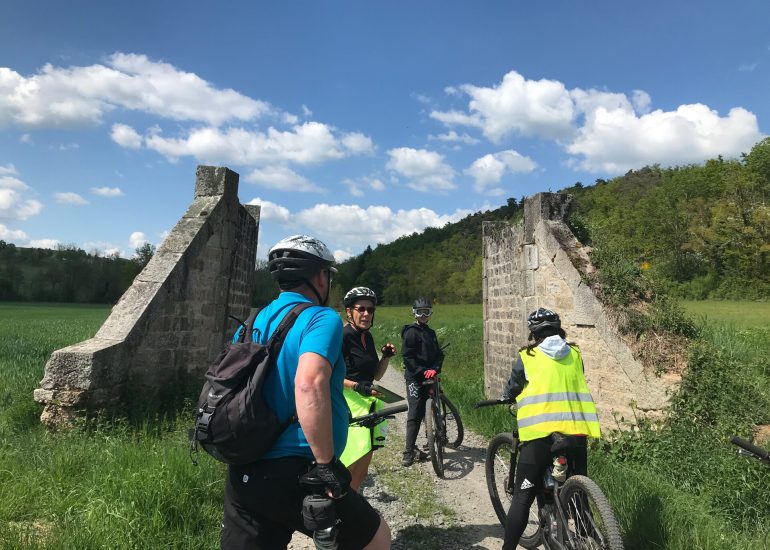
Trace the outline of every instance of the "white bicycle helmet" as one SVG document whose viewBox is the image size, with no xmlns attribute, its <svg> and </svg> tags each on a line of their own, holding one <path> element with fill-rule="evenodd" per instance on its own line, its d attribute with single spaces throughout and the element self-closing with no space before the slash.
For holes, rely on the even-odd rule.
<svg viewBox="0 0 770 550">
<path fill-rule="evenodd" d="M 353 306 L 358 301 L 364 299 L 371 300 L 376 306 L 377 302 L 376 293 L 367 287 L 355 287 L 346 293 L 343 299 L 343 303 L 346 308 Z"/>
</svg>

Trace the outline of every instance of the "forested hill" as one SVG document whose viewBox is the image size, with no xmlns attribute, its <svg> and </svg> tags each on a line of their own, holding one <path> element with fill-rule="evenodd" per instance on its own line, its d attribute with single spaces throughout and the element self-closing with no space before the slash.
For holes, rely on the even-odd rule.
<svg viewBox="0 0 770 550">
<path fill-rule="evenodd" d="M 598 179 L 591 187 L 578 183 L 561 191 L 576 196 L 570 223 L 580 241 L 595 248 L 594 260 L 600 268 L 612 266 L 613 270 L 642 272 L 673 294 L 691 298 L 770 299 L 770 138 L 766 138 L 739 160 L 712 159 L 703 164 L 670 168 L 646 167 L 607 181 Z M 344 262 L 335 283 L 335 303 L 339 302 L 344 291 L 356 285 L 371 286 L 384 304 L 407 304 L 420 294 L 443 302 L 472 303 L 481 301 L 481 221 L 515 219 L 521 217 L 521 208 L 515 199 L 509 199 L 507 206 L 491 211 L 471 215 L 461 221 L 401 238 L 386 245 L 380 245 Z"/>
<path fill-rule="evenodd" d="M 72 245 L 62 245 L 55 250 L 17 247 L 0 239 L 0 301 L 74 302 L 79 303 L 115 303 L 148 261 L 154 249 L 149 244 L 137 250 L 137 256 L 131 261 L 114 255 L 105 257 L 95 253 L 88 253 Z"/>
<path fill-rule="evenodd" d="M 388 244 L 379 245 L 374 249 L 368 247 L 363 254 L 350 259 L 340 265 L 338 274 L 335 279 L 333 303 L 339 303 L 344 292 L 354 286 L 365 285 L 376 291 L 381 303 L 396 304 L 411 303 L 416 296 L 429 296 L 440 301 L 452 303 L 477 303 L 481 301 L 481 221 L 498 220 L 513 220 L 521 216 L 521 207 L 515 199 L 508 199 L 507 205 L 491 211 L 475 213 L 455 223 L 450 223 L 441 228 L 427 228 L 424 232 L 402 237 Z"/>
</svg>

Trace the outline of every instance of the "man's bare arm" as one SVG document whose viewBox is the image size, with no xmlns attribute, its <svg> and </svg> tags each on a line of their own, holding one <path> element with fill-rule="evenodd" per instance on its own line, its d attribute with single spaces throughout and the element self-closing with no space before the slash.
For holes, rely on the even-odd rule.
<svg viewBox="0 0 770 550">
<path fill-rule="evenodd" d="M 298 419 L 317 462 L 322 463 L 330 463 L 334 458 L 334 450 L 332 432 L 332 414 L 330 384 L 330 380 L 332 369 L 330 363 L 321 355 L 311 352 L 307 352 L 300 355 L 295 381 L 295 397 Z"/>
</svg>

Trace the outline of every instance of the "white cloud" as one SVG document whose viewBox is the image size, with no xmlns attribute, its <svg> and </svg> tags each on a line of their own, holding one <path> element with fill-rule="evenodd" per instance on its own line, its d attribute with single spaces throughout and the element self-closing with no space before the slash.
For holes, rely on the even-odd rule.
<svg viewBox="0 0 770 550">
<path fill-rule="evenodd" d="M 460 134 L 453 130 L 452 130 L 443 134 L 435 135 L 429 135 L 428 138 L 430 140 L 436 140 L 444 142 L 459 142 L 471 145 L 478 143 L 480 141 L 477 139 L 472 137 L 466 133 Z"/>
<path fill-rule="evenodd" d="M 358 179 L 345 178 L 341 183 L 347 186 L 351 195 L 358 197 L 362 197 L 366 195 L 366 191 L 369 189 L 380 192 L 385 190 L 385 185 L 379 178 L 366 176 Z"/>
<path fill-rule="evenodd" d="M 277 165 L 254 169 L 244 178 L 248 182 L 255 183 L 264 187 L 286 191 L 301 192 L 324 192 L 322 189 L 309 180 L 285 166 Z"/>
<path fill-rule="evenodd" d="M 33 199 L 27 199 L 21 194 L 30 188 L 21 180 L 12 175 L 18 175 L 14 166 L 10 164 L 2 168 L 2 173 L 10 175 L 0 175 L 0 220 L 25 220 L 35 215 L 39 214 L 43 207 L 42 203 Z"/>
<path fill-rule="evenodd" d="M 192 130 L 185 138 L 165 138 L 156 131 L 145 137 L 146 147 L 170 158 L 193 156 L 202 161 L 252 165 L 281 162 L 289 162 L 303 165 L 320 163 L 370 151 L 373 147 L 370 139 L 360 134 L 347 134 L 338 139 L 327 125 L 316 122 L 308 122 L 295 126 L 290 131 L 281 131 L 271 127 L 265 132 L 256 132 L 238 128 L 230 128 L 223 130 L 216 128 L 201 128 Z"/>
<path fill-rule="evenodd" d="M 436 152 L 420 149 L 402 147 L 389 150 L 390 159 L 387 164 L 388 168 L 408 180 L 407 185 L 416 190 L 424 192 L 445 192 L 457 188 L 453 180 L 455 174 L 453 168 L 444 162 L 443 156 Z"/>
<path fill-rule="evenodd" d="M 497 196 L 505 194 L 505 190 L 498 187 L 493 187 L 493 184 L 499 183 L 506 172 L 515 173 L 525 173 L 532 172 L 537 166 L 535 162 L 513 150 L 507 150 L 492 154 L 488 154 L 474 161 L 464 172 L 475 179 L 474 188 L 476 192 Z"/>
<path fill-rule="evenodd" d="M 113 124 L 111 131 L 111 139 L 120 146 L 131 149 L 137 149 L 141 147 L 142 143 L 142 137 L 136 130 L 129 126 L 124 124 Z"/>
<path fill-rule="evenodd" d="M 504 76 L 502 81 L 495 87 L 481 87 L 468 84 L 458 87 L 462 92 L 470 97 L 467 113 L 456 111 L 433 111 L 430 116 L 448 125 L 465 125 L 481 128 L 486 137 L 496 143 L 509 134 L 514 133 L 525 136 L 534 136 L 552 139 L 560 139 L 571 134 L 573 120 L 576 114 L 573 102 L 568 91 L 561 82 L 544 79 L 536 81 L 526 79 L 514 70 Z"/>
<path fill-rule="evenodd" d="M 28 245 L 29 247 L 38 248 L 55 249 L 60 245 L 60 241 L 56 239 L 37 239 L 29 241 Z"/>
<path fill-rule="evenodd" d="M 2 224 L 0 224 L 0 239 L 9 242 L 16 242 L 22 240 L 26 240 L 28 237 L 24 231 L 20 230 L 13 230 Z"/>
<path fill-rule="evenodd" d="M 92 187 L 91 190 L 93 194 L 106 197 L 118 197 L 125 196 L 123 192 L 120 188 L 116 187 L 108 187 Z"/>
<path fill-rule="evenodd" d="M 650 95 L 646 92 L 642 90 L 634 90 L 632 93 L 632 103 L 636 112 L 640 114 L 645 114 L 649 112 L 651 103 L 651 99 Z"/>
<path fill-rule="evenodd" d="M 348 133 L 341 138 L 341 142 L 345 149 L 347 149 L 350 153 L 355 155 L 362 154 L 369 154 L 374 152 L 375 148 L 372 140 L 368 137 L 360 133 Z"/>
<path fill-rule="evenodd" d="M 739 66 L 738 70 L 742 72 L 751 72 L 755 71 L 759 64 L 758 62 L 753 62 L 751 63 L 744 63 Z"/>
<path fill-rule="evenodd" d="M 18 175 L 18 173 L 14 165 L 9 163 L 10 164 L 8 164 L 4 166 L 0 165 L 0 176 L 9 175 Z"/>
<path fill-rule="evenodd" d="M 670 112 L 658 110 L 639 116 L 629 109 L 617 109 L 611 110 L 601 107 L 587 117 L 586 124 L 580 129 L 576 138 L 566 148 L 569 153 L 583 158 L 573 161 L 573 165 L 583 170 L 619 173 L 648 164 L 658 163 L 664 165 L 684 164 L 698 162 L 721 155 L 734 156 L 749 150 L 762 137 L 754 114 L 742 108 L 733 108 L 725 118 L 703 104 L 681 105 L 677 110 Z"/>
<path fill-rule="evenodd" d="M 354 255 L 348 251 L 344 250 L 338 250 L 334 250 L 333 255 L 337 263 L 343 262 Z"/>
<path fill-rule="evenodd" d="M 108 58 L 105 64 L 64 68 L 46 64 L 34 75 L 26 77 L 8 68 L 0 68 L 0 125 L 15 124 L 22 126 L 64 126 L 100 123 L 104 114 L 118 108 L 149 113 L 171 119 L 197 121 L 215 125 L 231 120 L 251 120 L 272 110 L 268 103 L 252 99 L 230 89 L 219 89 L 192 73 L 182 71 L 167 63 L 153 61 L 142 55 L 115 53 Z"/>
<path fill-rule="evenodd" d="M 61 151 L 73 150 L 74 148 L 75 150 L 80 148 L 80 145 L 76 143 L 68 143 L 66 144 L 60 144 L 57 148 Z"/>
<path fill-rule="evenodd" d="M 312 116 L 313 114 L 312 110 L 310 110 L 307 106 L 303 104 L 301 107 L 303 114 L 303 116 L 308 117 Z"/>
<path fill-rule="evenodd" d="M 569 90 L 560 82 L 552 80 L 528 80 L 515 71 L 510 71 L 496 87 L 481 87 L 468 84 L 446 91 L 455 95 L 460 92 L 469 97 L 467 111 L 433 111 L 430 116 L 449 126 L 462 125 L 479 128 L 490 141 L 497 143 L 511 134 L 553 140 L 574 157 L 567 161 L 570 166 L 584 170 L 616 173 L 653 163 L 668 165 L 698 162 L 718 155 L 735 156 L 750 149 L 762 136 L 754 114 L 740 107 L 734 108 L 725 117 L 701 104 L 684 104 L 671 111 L 651 110 L 651 97 L 644 90 L 632 90 L 630 98 L 624 94 L 602 90 L 576 88 Z"/>
<path fill-rule="evenodd" d="M 129 239 L 129 246 L 134 249 L 138 248 L 149 242 L 146 237 L 145 233 L 137 231 L 130 234 Z"/>
<path fill-rule="evenodd" d="M 80 205 L 85 205 L 90 204 L 85 199 L 78 194 L 73 192 L 57 192 L 53 194 L 57 203 L 63 204 Z"/>
<path fill-rule="evenodd" d="M 365 208 L 355 205 L 340 205 L 318 204 L 295 214 L 295 220 L 307 228 L 310 234 L 318 235 L 327 242 L 337 243 L 347 249 L 361 249 L 372 243 L 388 243 L 399 237 L 421 231 L 428 227 L 440 227 L 449 222 L 454 222 L 468 215 L 472 211 L 458 209 L 453 214 L 441 215 L 427 208 L 394 211 L 385 206 L 370 206 Z"/>
<path fill-rule="evenodd" d="M 30 134 L 29 133 L 25 133 L 20 136 L 19 141 L 26 144 L 31 145 L 34 143 Z"/>
<path fill-rule="evenodd" d="M 260 221 L 274 221 L 282 225 L 290 224 L 292 217 L 290 211 L 285 207 L 275 203 L 257 197 L 246 203 L 252 205 L 261 205 L 260 216 Z"/>
</svg>

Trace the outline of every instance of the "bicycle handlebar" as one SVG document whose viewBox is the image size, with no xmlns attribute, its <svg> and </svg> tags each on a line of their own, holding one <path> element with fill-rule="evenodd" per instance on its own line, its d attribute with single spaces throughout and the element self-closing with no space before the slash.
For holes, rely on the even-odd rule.
<svg viewBox="0 0 770 550">
<path fill-rule="evenodd" d="M 389 407 L 387 407 L 369 414 L 349 419 L 349 425 L 360 425 L 365 426 L 369 425 L 373 426 L 381 421 L 398 413 L 408 411 L 408 404 L 400 404 Z"/>
<path fill-rule="evenodd" d="M 770 464 L 770 451 L 757 446 L 744 439 L 734 436 L 730 436 L 730 442 L 737 446 L 750 455 L 756 458 L 766 464 Z"/>
</svg>

